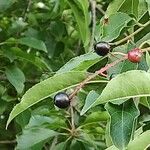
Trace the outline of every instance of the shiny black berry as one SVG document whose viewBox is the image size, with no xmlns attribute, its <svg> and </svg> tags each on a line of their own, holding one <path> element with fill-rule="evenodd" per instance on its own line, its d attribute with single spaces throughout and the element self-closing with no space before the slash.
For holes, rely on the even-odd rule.
<svg viewBox="0 0 150 150">
<path fill-rule="evenodd" d="M 103 56 L 107 55 L 110 51 L 111 47 L 110 47 L 109 43 L 101 41 L 102 42 L 98 42 L 98 43 L 94 45 L 94 49 L 97 54 L 101 56 Z"/>
<path fill-rule="evenodd" d="M 57 107 L 62 108 L 67 108 L 70 104 L 69 96 L 65 93 L 61 92 L 60 92 L 56 94 L 54 98 L 54 103 Z"/>
</svg>

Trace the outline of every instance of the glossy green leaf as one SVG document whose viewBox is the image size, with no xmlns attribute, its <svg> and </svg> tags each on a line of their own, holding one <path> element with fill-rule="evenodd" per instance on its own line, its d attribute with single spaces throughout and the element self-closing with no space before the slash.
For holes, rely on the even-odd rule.
<svg viewBox="0 0 150 150">
<path fill-rule="evenodd" d="M 75 86 L 87 77 L 87 74 L 84 72 L 67 72 L 69 73 L 60 74 L 56 75 L 45 80 L 34 86 L 27 91 L 22 98 L 20 103 L 15 106 L 10 114 L 7 124 L 8 125 L 11 121 L 12 119 L 25 110 L 35 104 L 50 96 L 51 96 L 57 92 L 64 90 L 71 87 Z"/>
<path fill-rule="evenodd" d="M 132 136 L 133 131 L 134 127 L 135 120 L 138 116 L 140 114 L 138 109 L 136 107 L 133 100 L 131 100 L 126 102 L 121 105 L 115 105 L 111 103 L 106 104 L 105 108 L 106 108 L 109 113 L 111 117 L 110 126 L 110 135 L 112 139 L 113 144 L 118 148 L 121 149 L 125 149 L 127 146 Z"/>
<path fill-rule="evenodd" d="M 136 97 L 150 96 L 150 74 L 144 71 L 138 70 L 133 70 L 121 74 L 112 79 L 107 85 L 104 89 L 102 93 L 99 97 L 95 103 L 95 105 L 101 104 L 104 103 L 111 101 L 123 99 L 127 98 L 127 99 L 131 98 Z"/>
<path fill-rule="evenodd" d="M 23 130 L 23 131 L 22 135 L 18 136 L 17 139 L 17 149 L 26 149 L 31 147 L 39 143 L 45 141 L 43 140 L 47 140 L 47 139 L 55 136 L 59 134 L 59 133 L 56 132 L 52 130 L 45 128 L 41 127 L 39 128 L 32 128 Z"/>
<path fill-rule="evenodd" d="M 25 77 L 24 74 L 18 67 L 14 66 L 10 66 L 6 68 L 5 72 L 6 76 L 9 81 L 15 88 L 19 94 L 22 93 L 22 92 L 24 88 Z"/>
<path fill-rule="evenodd" d="M 144 150 L 149 147 L 150 143 L 150 130 L 148 130 L 146 131 L 140 135 L 132 141 L 130 142 L 127 148 L 127 150 Z"/>
<path fill-rule="evenodd" d="M 86 0 L 77 0 L 79 1 L 73 0 L 68 0 L 68 3 L 71 8 L 73 12 L 78 25 L 79 32 L 82 40 L 84 44 L 84 46 L 87 46 L 89 42 L 90 36 L 90 31 L 88 27 L 89 25 L 90 20 L 89 22 L 88 4 L 88 1 Z"/>
<path fill-rule="evenodd" d="M 45 43 L 43 41 L 36 39 L 32 37 L 23 37 L 25 38 L 21 38 L 17 40 L 18 43 L 24 45 L 28 46 L 32 48 L 46 52 L 47 52 L 47 49 Z"/>
<path fill-rule="evenodd" d="M 131 21 L 132 18 L 126 14 L 124 13 L 118 13 L 111 15 L 108 19 L 108 24 L 105 24 L 103 27 L 103 34 L 102 39 L 103 41 L 107 41 L 109 42 L 115 39 L 119 36 L 121 31 L 122 31 L 123 28 L 127 27 L 127 23 L 130 21 Z"/>
<path fill-rule="evenodd" d="M 92 106 L 92 104 L 96 101 L 99 96 L 99 94 L 98 94 L 93 90 L 91 91 L 90 91 L 86 98 L 85 103 L 80 113 L 80 115 L 82 115 L 86 113 L 88 109 L 89 110 Z"/>
<path fill-rule="evenodd" d="M 59 73 L 63 73 L 73 70 L 81 71 L 86 70 L 91 66 L 96 63 L 102 59 L 102 57 L 98 56 L 96 53 L 90 52 L 89 53 L 81 55 L 71 59 L 72 60 L 70 60 L 56 72 Z"/>
</svg>

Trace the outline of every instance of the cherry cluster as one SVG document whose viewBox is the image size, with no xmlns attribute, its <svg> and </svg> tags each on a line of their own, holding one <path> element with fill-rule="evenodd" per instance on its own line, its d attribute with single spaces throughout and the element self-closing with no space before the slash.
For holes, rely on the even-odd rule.
<svg viewBox="0 0 150 150">
<path fill-rule="evenodd" d="M 61 92 L 60 92 L 56 94 L 54 98 L 54 102 L 55 106 L 59 107 L 57 108 L 62 108 L 62 109 L 66 108 L 70 106 L 70 99 L 67 93 Z M 102 41 L 94 45 L 94 49 L 97 54 L 101 56 L 106 56 L 109 52 L 110 54 L 111 48 L 111 47 L 109 43 Z M 133 49 L 126 54 L 128 60 L 133 63 L 139 63 L 141 60 L 142 54 L 142 50 L 139 48 L 135 48 Z"/>
</svg>

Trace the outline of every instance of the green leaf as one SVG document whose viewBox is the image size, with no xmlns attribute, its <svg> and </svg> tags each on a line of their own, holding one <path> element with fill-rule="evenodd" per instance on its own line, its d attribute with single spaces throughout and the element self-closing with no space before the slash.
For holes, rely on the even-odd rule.
<svg viewBox="0 0 150 150">
<path fill-rule="evenodd" d="M 108 24 L 105 24 L 103 27 L 103 33 L 102 40 L 105 41 L 109 42 L 117 38 L 120 34 L 120 33 L 124 27 L 127 27 L 127 23 L 130 21 L 131 21 L 132 18 L 126 14 L 124 13 L 118 13 L 111 15 L 108 19 Z"/>
<path fill-rule="evenodd" d="M 17 149 L 26 149 L 31 147 L 39 143 L 44 141 L 45 140 L 46 140 L 51 137 L 53 137 L 59 134 L 59 133 L 56 132 L 52 130 L 45 128 L 39 127 L 41 128 L 32 128 L 23 130 L 23 131 L 22 135 L 21 135 L 17 137 L 17 141 L 18 145 L 17 144 Z"/>
<path fill-rule="evenodd" d="M 86 70 L 96 63 L 102 59 L 102 57 L 98 56 L 96 53 L 90 52 L 89 53 L 81 55 L 71 59 L 72 60 L 70 60 L 56 72 L 59 73 L 64 73 L 72 70 L 81 71 Z"/>
<path fill-rule="evenodd" d="M 114 146 L 111 146 L 104 150 L 120 150 L 117 148 L 113 145 Z"/>
<path fill-rule="evenodd" d="M 140 104 L 141 104 L 148 108 L 149 110 L 150 108 L 150 97 L 141 97 L 140 100 Z"/>
<path fill-rule="evenodd" d="M 31 114 L 29 110 L 27 110 L 23 112 L 17 116 L 15 120 L 21 127 L 22 128 L 24 128 L 28 123 L 31 116 Z"/>
<path fill-rule="evenodd" d="M 112 15 L 113 14 L 117 13 L 117 12 L 120 8 L 122 5 L 126 0 L 115 0 L 111 1 L 108 7 L 105 15 L 107 16 L 105 17 L 108 17 Z"/>
<path fill-rule="evenodd" d="M 142 44 L 146 42 L 144 41 L 148 41 L 150 38 L 150 33 L 147 33 L 146 35 L 142 37 L 138 42 L 137 40 L 136 46 L 138 47 Z"/>
<path fill-rule="evenodd" d="M 55 147 L 54 146 L 55 150 L 66 150 L 66 144 L 67 146 L 66 142 L 62 142 L 60 143 L 58 143 Z"/>
<path fill-rule="evenodd" d="M 10 66 L 6 68 L 5 73 L 7 77 L 7 78 L 9 81 L 15 88 L 19 94 L 22 93 L 22 92 L 24 88 L 25 77 L 24 74 L 18 67 L 14 66 Z"/>
<path fill-rule="evenodd" d="M 111 80 L 110 81 L 104 89 L 103 91 L 97 100 L 94 105 L 96 105 L 109 102 L 110 101 L 125 99 L 128 98 L 126 99 L 137 97 L 150 96 L 150 74 L 144 71 L 138 70 L 133 70 L 121 74 L 117 76 Z"/>
<path fill-rule="evenodd" d="M 47 49 L 45 43 L 43 41 L 36 39 L 32 37 L 23 37 L 25 38 L 21 38 L 17 40 L 18 43 L 24 45 L 28 46 L 35 49 L 43 51 L 47 53 Z"/>
<path fill-rule="evenodd" d="M 91 90 L 93 91 L 90 91 L 86 98 L 85 103 L 85 104 L 82 109 L 80 113 L 80 115 L 82 115 L 86 113 L 88 109 L 89 110 L 92 106 L 93 104 L 99 96 L 100 95 L 95 92 L 95 91 Z"/>
<path fill-rule="evenodd" d="M 146 0 L 148 7 L 148 11 L 150 16 L 150 1 L 148 0 Z"/>
<path fill-rule="evenodd" d="M 139 0 L 138 13 L 138 20 L 139 20 L 146 14 L 147 10 L 147 4 L 145 0 Z"/>
<path fill-rule="evenodd" d="M 135 120 L 138 116 L 140 114 L 133 101 L 134 100 L 131 100 L 126 102 L 121 105 L 115 105 L 111 103 L 106 104 L 105 108 L 106 108 L 109 113 L 111 117 L 110 128 L 110 133 L 112 140 L 113 144 L 118 148 L 121 149 L 125 149 L 127 146 L 132 136 L 133 131 L 134 127 Z"/>
<path fill-rule="evenodd" d="M 84 44 L 84 46 L 87 46 L 89 42 L 90 36 L 90 31 L 88 27 L 89 25 L 90 20 L 89 22 L 88 4 L 88 1 L 86 0 L 77 0 L 79 1 L 72 0 L 68 0 L 68 3 L 71 8 L 73 12 L 78 25 L 80 35 L 82 40 Z"/>
<path fill-rule="evenodd" d="M 144 150 L 149 147 L 150 143 L 150 130 L 149 130 L 147 131 L 146 131 L 140 135 L 132 141 L 130 142 L 127 148 L 129 150 Z"/>
<path fill-rule="evenodd" d="M 113 14 L 114 14 L 118 11 L 119 12 L 123 12 L 127 14 L 132 14 L 136 16 L 137 18 L 138 14 L 138 10 L 139 0 L 113 0 L 109 5 L 106 12 L 106 17 L 108 17 Z"/>
<path fill-rule="evenodd" d="M 51 96 L 57 92 L 64 90 L 68 88 L 76 86 L 79 83 L 87 77 L 87 74 L 84 72 L 67 72 L 69 73 L 60 74 L 56 75 L 45 80 L 38 84 L 37 84 L 27 91 L 22 98 L 20 103 L 15 106 L 10 114 L 7 124 L 7 127 L 13 118 L 14 118 L 19 114 L 28 108 L 37 103 L 50 96 Z"/>
<path fill-rule="evenodd" d="M 89 115 L 87 116 L 85 121 L 84 124 L 95 122 L 106 121 L 107 121 L 107 120 L 109 117 L 108 113 L 106 111 L 102 112 L 100 111 L 96 111 L 98 112 L 93 112 Z"/>
<path fill-rule="evenodd" d="M 0 0 L 0 12 L 2 12 L 9 8 L 16 0 Z"/>
<path fill-rule="evenodd" d="M 27 61 L 33 64 L 39 68 L 42 69 L 48 68 L 49 70 L 49 68 L 45 62 L 41 59 L 32 54 L 28 54 L 28 53 L 23 51 L 20 49 L 16 47 L 12 47 L 10 50 L 11 52 L 12 50 L 12 52 L 16 57 L 21 59 L 22 61 L 22 59 Z"/>
<path fill-rule="evenodd" d="M 120 8 L 119 11 L 123 12 L 130 15 L 131 14 L 135 16 L 136 17 L 138 17 L 138 10 L 139 0 L 125 0 L 123 4 Z"/>
<path fill-rule="evenodd" d="M 146 61 L 149 68 L 150 68 L 150 56 L 147 50 L 146 53 Z"/>
</svg>

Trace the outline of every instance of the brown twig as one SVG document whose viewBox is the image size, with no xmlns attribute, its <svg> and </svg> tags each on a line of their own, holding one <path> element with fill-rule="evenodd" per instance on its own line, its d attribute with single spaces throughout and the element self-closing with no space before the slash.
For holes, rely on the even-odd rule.
<svg viewBox="0 0 150 150">
<path fill-rule="evenodd" d="M 70 100 L 77 94 L 80 89 L 92 79 L 96 77 L 98 75 L 105 75 L 103 73 L 109 69 L 110 68 L 114 66 L 120 62 L 126 60 L 128 58 L 126 54 L 125 56 L 119 59 L 118 59 L 115 61 L 109 64 L 108 64 L 104 67 L 94 73 L 95 74 L 90 75 L 76 87 L 73 93 L 69 96 Z"/>
</svg>

